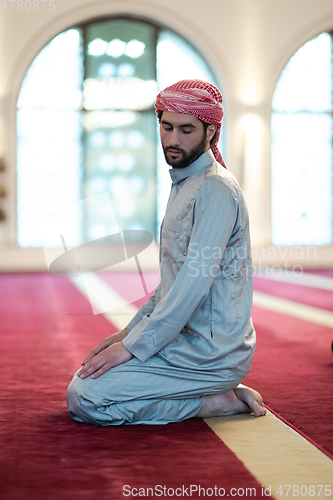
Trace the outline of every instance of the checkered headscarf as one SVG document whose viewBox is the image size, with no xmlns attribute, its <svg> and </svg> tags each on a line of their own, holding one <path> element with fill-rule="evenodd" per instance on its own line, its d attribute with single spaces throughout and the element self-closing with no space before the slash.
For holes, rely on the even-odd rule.
<svg viewBox="0 0 333 500">
<path fill-rule="evenodd" d="M 193 115 L 204 122 L 210 124 L 217 124 L 216 142 L 211 148 L 216 160 L 226 168 L 223 158 L 216 144 L 217 144 L 221 131 L 222 119 L 224 115 L 224 110 L 222 104 L 222 96 L 219 90 L 213 85 L 207 82 L 200 80 L 183 80 L 166 88 L 157 95 L 155 106 L 156 112 L 160 111 L 167 111 L 176 113 Z"/>
</svg>

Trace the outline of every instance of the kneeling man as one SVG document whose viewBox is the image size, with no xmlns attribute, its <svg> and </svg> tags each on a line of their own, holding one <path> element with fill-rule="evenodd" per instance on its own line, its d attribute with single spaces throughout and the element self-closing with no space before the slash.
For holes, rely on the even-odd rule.
<svg viewBox="0 0 333 500">
<path fill-rule="evenodd" d="M 255 332 L 251 318 L 253 288 L 251 273 L 251 255 L 248 213 L 238 183 L 226 167 L 217 146 L 223 116 L 222 95 L 214 85 L 198 80 L 183 80 L 167 88 L 158 95 L 155 106 L 160 125 L 161 140 L 166 160 L 171 167 L 172 188 L 161 228 L 160 255 L 160 281 L 154 294 L 124 329 L 106 339 L 90 352 L 75 375 L 67 391 L 67 402 L 71 416 L 78 421 L 98 425 L 141 424 L 164 424 L 194 417 L 209 417 L 251 412 L 256 416 L 264 416 L 266 411 L 259 393 L 240 384 L 249 371 L 255 347 Z"/>
</svg>

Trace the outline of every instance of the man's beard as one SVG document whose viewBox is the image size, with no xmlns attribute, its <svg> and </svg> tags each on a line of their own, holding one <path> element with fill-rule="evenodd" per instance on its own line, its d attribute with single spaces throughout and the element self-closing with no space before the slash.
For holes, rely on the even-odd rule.
<svg viewBox="0 0 333 500">
<path fill-rule="evenodd" d="M 201 142 L 195 147 L 191 150 L 187 152 L 181 148 L 173 147 L 163 147 L 164 155 L 167 163 L 173 167 L 178 168 L 182 168 L 186 167 L 195 161 L 205 150 L 206 144 L 206 140 L 204 135 Z M 167 153 L 170 149 L 182 153 L 182 158 L 170 159 L 170 161 L 167 157 Z"/>
</svg>

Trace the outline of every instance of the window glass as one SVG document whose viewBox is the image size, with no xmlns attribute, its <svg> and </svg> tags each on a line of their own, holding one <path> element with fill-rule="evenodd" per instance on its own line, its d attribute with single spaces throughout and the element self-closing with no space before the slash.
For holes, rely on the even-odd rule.
<svg viewBox="0 0 333 500">
<path fill-rule="evenodd" d="M 184 78 L 199 78 L 217 84 L 205 61 L 191 45 L 174 33 L 147 22 L 131 19 L 118 18 L 88 23 L 61 33 L 42 49 L 31 65 L 23 81 L 18 100 L 17 127 L 17 212 L 18 244 L 23 247 L 64 246 L 58 235 L 44 229 L 57 221 L 57 213 L 70 204 L 92 196 L 109 193 L 119 229 L 144 229 L 158 238 L 159 227 L 171 185 L 170 178 L 158 137 L 158 126 L 154 109 L 155 98 L 159 89 Z M 73 246 L 109 235 L 110 217 L 99 203 L 79 203 L 69 216 L 71 230 L 66 232 L 66 246 Z"/>
<path fill-rule="evenodd" d="M 331 36 L 327 33 L 323 33 L 316 38 L 308 42 L 296 52 L 283 71 L 277 84 L 274 94 L 272 105 L 274 111 L 287 111 L 292 112 L 301 110 L 318 112 L 325 111 L 331 111 L 332 103 L 332 83 Z"/>
<path fill-rule="evenodd" d="M 160 90 L 182 79 L 200 79 L 208 81 L 216 85 L 216 80 L 210 69 L 204 60 L 192 46 L 177 34 L 167 30 L 163 30 L 159 33 L 157 47 L 157 77 L 159 89 Z"/>
<path fill-rule="evenodd" d="M 332 131 L 332 74 L 331 35 L 324 33 L 306 44 L 294 55 L 284 70 L 276 87 L 273 99 L 272 131 L 272 206 L 272 242 L 277 245 L 327 245 L 333 243 L 333 218 Z"/>
<path fill-rule="evenodd" d="M 86 49 L 84 91 L 84 107 L 86 111 L 84 118 L 84 147 L 86 154 L 84 193 L 86 197 L 105 192 L 109 192 L 119 228 L 124 229 L 142 229 L 155 235 L 156 215 L 156 119 L 153 106 L 157 93 L 156 70 L 156 29 L 153 25 L 127 20 L 112 20 L 106 22 L 90 24 L 86 29 L 85 36 Z M 86 223 L 88 238 L 97 237 L 97 233 L 108 230 L 102 224 L 103 214 L 86 212 Z"/>
<path fill-rule="evenodd" d="M 17 234 L 18 244 L 23 247 L 60 246 L 62 242 L 45 232 L 45 227 L 56 218 L 56 214 L 63 207 L 80 199 L 81 195 L 82 167 L 81 116 L 83 65 L 82 39 L 80 30 L 72 29 L 55 37 L 38 55 L 29 69 L 23 82 L 18 100 L 17 127 Z M 76 213 L 76 231 L 71 233 L 69 244 L 79 242 L 82 236 L 82 214 Z"/>
<path fill-rule="evenodd" d="M 78 29 L 71 29 L 56 36 L 50 43 L 45 46 L 34 60 L 28 70 L 21 87 L 18 99 L 18 108 L 68 109 L 79 110 L 82 105 L 83 52 L 81 31 Z"/>
<path fill-rule="evenodd" d="M 84 191 L 86 197 L 109 192 L 119 227 L 123 229 L 142 229 L 155 235 L 156 213 L 156 118 L 154 112 L 144 113 L 125 111 L 97 111 L 87 113 L 85 117 L 85 140 L 84 144 L 86 153 L 86 173 Z M 97 220 L 101 215 L 87 214 L 87 223 L 88 233 L 95 232 L 93 228 L 100 225 Z"/>
</svg>

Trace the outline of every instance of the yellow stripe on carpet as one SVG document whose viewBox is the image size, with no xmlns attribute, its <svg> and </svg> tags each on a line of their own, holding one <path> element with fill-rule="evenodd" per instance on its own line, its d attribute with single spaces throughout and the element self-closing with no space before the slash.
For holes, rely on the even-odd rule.
<svg viewBox="0 0 333 500">
<path fill-rule="evenodd" d="M 102 313 L 116 328 L 120 330 L 124 328 L 138 311 L 138 307 L 127 301 L 95 273 L 91 272 L 83 277 L 77 278 L 70 278 L 72 282 L 89 301 L 95 314 Z"/>
<path fill-rule="evenodd" d="M 236 455 L 253 475 L 265 488 L 270 488 L 266 491 L 267 497 L 270 490 L 272 498 L 293 498 L 297 496 L 301 498 L 333 498 L 333 461 L 308 441 L 268 411 L 266 416 L 257 418 L 252 415 L 237 415 L 229 417 L 224 417 L 204 419 L 207 424 Z"/>
</svg>

